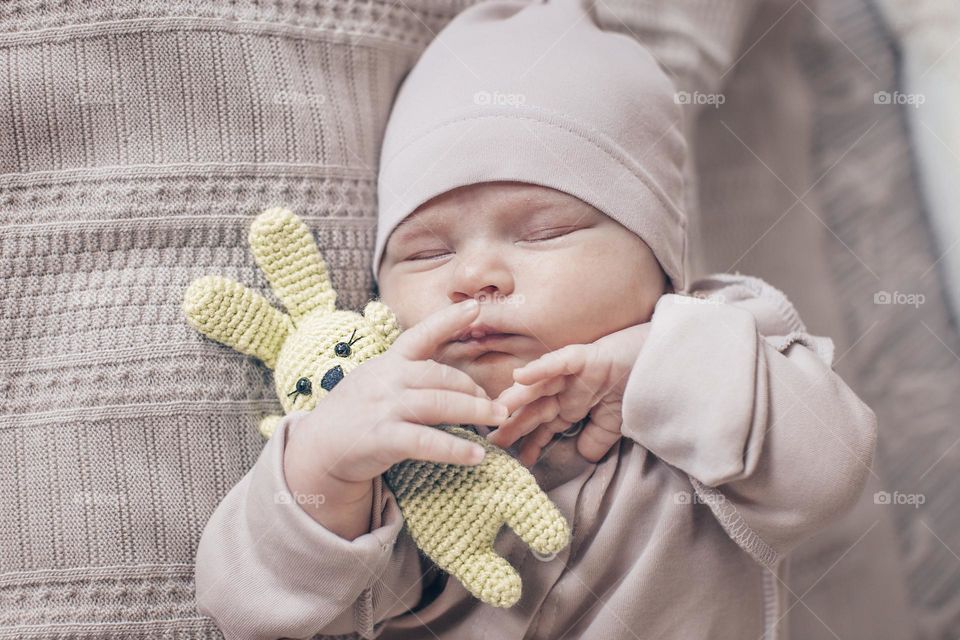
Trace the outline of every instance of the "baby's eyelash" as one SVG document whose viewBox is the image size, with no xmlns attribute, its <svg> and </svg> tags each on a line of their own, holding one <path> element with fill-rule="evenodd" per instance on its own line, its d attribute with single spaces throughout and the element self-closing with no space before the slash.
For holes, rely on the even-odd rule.
<svg viewBox="0 0 960 640">
<path fill-rule="evenodd" d="M 544 237 L 528 239 L 528 241 L 548 240 L 562 236 L 577 230 L 580 227 L 570 226 L 565 227 L 557 227 L 542 229 L 535 232 L 531 235 L 542 234 L 550 234 Z"/>
<path fill-rule="evenodd" d="M 431 255 L 423 256 L 416 254 L 407 258 L 407 260 L 417 261 L 434 259 L 440 257 L 444 256 L 450 253 L 447 249 L 442 251 Z"/>
</svg>

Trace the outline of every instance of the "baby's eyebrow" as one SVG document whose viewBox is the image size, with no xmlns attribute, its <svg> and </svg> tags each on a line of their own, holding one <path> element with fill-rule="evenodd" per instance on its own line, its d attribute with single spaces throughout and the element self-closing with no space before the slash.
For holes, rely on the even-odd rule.
<svg viewBox="0 0 960 640">
<path fill-rule="evenodd" d="M 525 217 L 528 219 L 537 219 L 548 218 L 557 213 L 557 211 L 553 203 L 543 203 L 531 207 L 525 210 Z"/>
<path fill-rule="evenodd" d="M 587 214 L 582 209 L 564 201 L 557 201 L 545 200 L 530 205 L 526 211 L 520 222 L 525 222 L 533 224 L 538 224 L 547 221 L 554 220 L 558 222 L 564 222 L 586 218 Z"/>
<path fill-rule="evenodd" d="M 518 208 L 524 208 L 529 214 L 538 213 L 556 206 L 558 203 L 550 198 L 536 197 L 532 199 L 526 198 L 516 202 L 510 202 L 505 209 L 510 210 L 514 210 Z"/>
<path fill-rule="evenodd" d="M 412 216 L 404 219 L 396 226 L 392 235 L 396 236 L 398 241 L 410 241 L 418 238 L 422 236 L 435 237 L 439 236 L 438 230 L 444 223 L 433 220 L 427 222 L 421 217 Z"/>
<path fill-rule="evenodd" d="M 510 219 L 510 223 L 528 223 L 552 216 L 578 212 L 570 210 L 569 203 L 563 200 L 538 194 L 509 200 L 490 209 L 491 214 L 500 217 L 504 222 Z M 402 243 L 412 242 L 423 237 L 441 239 L 448 225 L 456 219 L 457 211 L 445 209 L 440 211 L 420 212 L 408 216 L 399 222 L 391 235 L 391 242 Z M 522 209 L 524 216 L 517 217 L 510 214 Z"/>
</svg>

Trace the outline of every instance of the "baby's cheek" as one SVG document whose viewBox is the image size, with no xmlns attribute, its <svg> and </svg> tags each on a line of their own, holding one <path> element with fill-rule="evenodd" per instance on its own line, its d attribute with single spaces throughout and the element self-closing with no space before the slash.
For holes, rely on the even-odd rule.
<svg viewBox="0 0 960 640">
<path fill-rule="evenodd" d="M 608 326 L 618 313 L 617 306 L 623 307 L 625 301 L 622 295 L 615 296 L 606 292 L 606 285 L 593 283 L 580 287 L 556 287 L 542 290 L 543 304 L 536 307 L 543 312 L 536 316 L 534 333 L 542 343 L 543 352 L 555 350 L 569 344 L 590 342 L 611 331 Z"/>
<path fill-rule="evenodd" d="M 381 288 L 381 299 L 396 315 L 401 330 L 405 330 L 417 324 L 430 314 L 425 302 L 421 299 L 416 290 L 404 291 L 402 286 L 393 285 L 385 290 Z"/>
</svg>

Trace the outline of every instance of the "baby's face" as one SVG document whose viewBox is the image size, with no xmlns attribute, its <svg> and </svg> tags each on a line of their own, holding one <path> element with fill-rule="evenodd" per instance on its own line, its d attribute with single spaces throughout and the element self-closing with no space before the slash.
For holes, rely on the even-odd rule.
<svg viewBox="0 0 960 640">
<path fill-rule="evenodd" d="M 389 237 L 378 276 L 381 298 L 397 315 L 401 328 L 408 328 L 443 307 L 475 296 L 483 304 L 474 326 L 481 325 L 497 334 L 466 341 L 451 341 L 440 348 L 433 359 L 466 372 L 493 397 L 512 384 L 512 371 L 549 351 L 574 343 L 588 343 L 620 329 L 648 321 L 658 298 L 664 293 L 667 281 L 651 250 L 638 236 L 583 201 L 559 191 L 526 183 L 494 182 L 461 187 L 430 200 L 403 221 Z"/>
</svg>

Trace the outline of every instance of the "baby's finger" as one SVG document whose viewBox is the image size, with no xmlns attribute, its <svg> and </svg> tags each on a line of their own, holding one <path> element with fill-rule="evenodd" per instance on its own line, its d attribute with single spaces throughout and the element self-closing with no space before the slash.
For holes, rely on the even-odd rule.
<svg viewBox="0 0 960 640">
<path fill-rule="evenodd" d="M 529 468 L 533 466 L 538 460 L 543 447 L 538 441 L 537 437 L 542 431 L 542 425 L 523 439 L 518 452 L 517 458 L 525 467 Z"/>
<path fill-rule="evenodd" d="M 604 428 L 592 420 L 590 420 L 578 437 L 577 444 L 577 449 L 584 458 L 591 462 L 598 462 L 623 435 L 618 431 L 614 432 L 610 431 Z"/>
<path fill-rule="evenodd" d="M 485 399 L 490 399 L 483 387 L 476 383 L 469 374 L 448 365 L 429 360 L 408 362 L 409 367 L 403 371 L 409 388 L 446 390 L 457 391 Z"/>
<path fill-rule="evenodd" d="M 495 401 L 505 405 L 512 413 L 542 397 L 556 395 L 564 389 L 567 381 L 564 376 L 543 380 L 532 385 L 526 385 L 515 383 L 503 391 Z"/>
<path fill-rule="evenodd" d="M 558 414 L 559 406 L 555 396 L 545 396 L 524 407 L 501 424 L 499 428 L 488 434 L 488 440 L 502 448 L 509 447 L 520 438 L 526 435 L 543 423 L 553 420 Z"/>
<path fill-rule="evenodd" d="M 410 360 L 423 360 L 431 357 L 439 346 L 451 339 L 460 330 L 465 328 L 477 317 L 479 310 L 479 302 L 472 298 L 444 308 L 428 316 L 412 327 L 401 333 L 390 349 Z"/>
<path fill-rule="evenodd" d="M 383 455 L 387 456 L 387 464 L 392 465 L 403 460 L 412 459 L 451 464 L 474 465 L 482 461 L 485 451 L 482 446 L 432 427 L 406 422 L 401 422 L 384 428 L 382 447 Z"/>
<path fill-rule="evenodd" d="M 594 381 L 588 380 L 586 375 L 579 376 L 570 376 L 570 381 L 562 393 L 558 394 L 558 401 L 560 409 L 559 415 L 572 424 L 584 418 L 597 403 L 602 391 L 597 388 Z"/>
<path fill-rule="evenodd" d="M 521 445 L 518 457 L 522 464 L 528 467 L 532 467 L 540 458 L 554 439 L 555 434 L 568 428 L 570 425 L 561 419 L 556 419 L 551 422 L 539 425 L 532 433 L 525 437 Z"/>
<path fill-rule="evenodd" d="M 514 371 L 513 377 L 516 382 L 529 385 L 546 378 L 579 373 L 586 365 L 588 358 L 590 346 L 581 344 L 572 344 L 550 352 Z"/>
<path fill-rule="evenodd" d="M 505 421 L 508 415 L 507 408 L 488 399 L 455 391 L 428 389 L 408 389 L 400 394 L 400 402 L 397 408 L 400 418 L 405 421 L 423 425 L 456 424 L 497 425 Z"/>
</svg>

